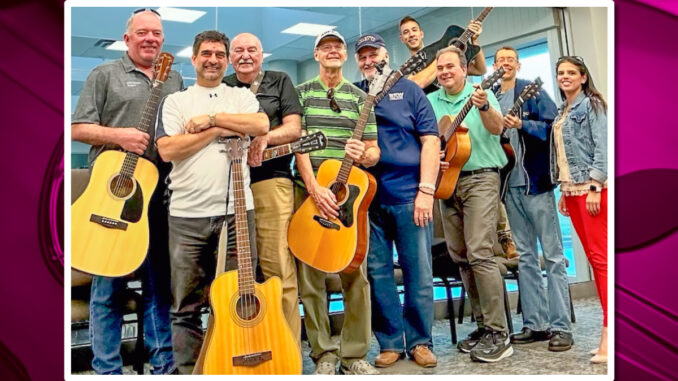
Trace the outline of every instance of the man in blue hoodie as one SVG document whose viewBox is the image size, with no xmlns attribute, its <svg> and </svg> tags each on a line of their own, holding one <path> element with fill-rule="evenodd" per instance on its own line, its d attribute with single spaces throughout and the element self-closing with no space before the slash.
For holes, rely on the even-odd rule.
<svg viewBox="0 0 678 381">
<path fill-rule="evenodd" d="M 501 85 L 497 85 L 493 90 L 499 102 L 504 119 L 504 127 L 516 156 L 516 164 L 508 178 L 508 187 L 505 201 L 507 213 L 517 250 L 520 254 L 519 266 L 521 301 L 523 316 L 523 330 L 511 336 L 511 343 L 518 344 L 549 340 L 548 349 L 552 351 L 567 351 L 573 344 L 568 299 L 568 281 L 561 233 L 557 216 L 554 192 L 555 185 L 551 181 L 549 173 L 549 157 L 551 125 L 557 113 L 556 106 L 545 91 L 541 91 L 537 96 L 525 101 L 518 115 L 508 114 L 514 103 L 529 81 L 515 78 L 520 67 L 518 53 L 514 48 L 506 46 L 499 49 L 495 54 L 493 66 L 495 70 L 502 66 L 505 71 Z M 548 298 L 543 286 L 537 239 L 541 244 L 546 267 L 548 285 Z"/>
</svg>

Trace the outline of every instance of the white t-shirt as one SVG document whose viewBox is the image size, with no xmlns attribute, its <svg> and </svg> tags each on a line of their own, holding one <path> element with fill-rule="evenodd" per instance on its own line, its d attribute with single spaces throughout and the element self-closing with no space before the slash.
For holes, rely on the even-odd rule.
<svg viewBox="0 0 678 381">
<path fill-rule="evenodd" d="M 230 175 L 230 186 L 228 186 L 230 161 L 224 149 L 224 145 L 215 139 L 202 149 L 186 159 L 172 161 L 173 167 L 171 171 L 169 188 L 172 192 L 169 214 L 173 217 L 207 217 L 224 215 L 226 211 L 226 192 L 229 192 L 228 214 L 234 214 L 233 174 Z M 182 91 L 171 94 L 165 98 L 159 110 L 160 115 L 156 127 L 156 138 L 187 133 L 184 127 L 191 117 L 214 113 L 257 113 L 260 107 L 255 95 L 245 88 L 229 87 L 223 84 L 213 88 L 202 87 L 196 84 Z M 250 183 L 249 168 L 245 152 L 242 162 L 247 211 L 254 208 Z"/>
</svg>

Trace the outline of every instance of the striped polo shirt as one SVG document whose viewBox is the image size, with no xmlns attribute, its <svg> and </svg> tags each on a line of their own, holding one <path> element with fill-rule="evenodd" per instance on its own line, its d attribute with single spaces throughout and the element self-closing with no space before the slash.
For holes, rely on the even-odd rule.
<svg viewBox="0 0 678 381">
<path fill-rule="evenodd" d="M 354 128 L 359 118 L 360 113 L 367 98 L 367 94 L 344 78 L 334 89 L 334 97 L 341 111 L 335 113 L 330 106 L 330 100 L 327 96 L 328 89 L 318 76 L 296 87 L 304 112 L 302 119 L 302 128 L 309 134 L 321 131 L 328 137 L 328 146 L 324 149 L 309 153 L 314 173 L 318 169 L 321 163 L 328 159 L 335 159 L 342 160 L 345 155 L 344 149 L 347 139 L 352 137 Z M 362 140 L 377 140 L 377 126 L 374 111 L 371 110 L 363 133 Z"/>
</svg>

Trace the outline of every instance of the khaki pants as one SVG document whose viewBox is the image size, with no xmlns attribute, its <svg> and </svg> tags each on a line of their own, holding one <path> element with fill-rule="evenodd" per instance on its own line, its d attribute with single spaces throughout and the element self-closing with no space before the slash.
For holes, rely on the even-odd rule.
<svg viewBox="0 0 678 381">
<path fill-rule="evenodd" d="M 499 175 L 494 171 L 460 178 L 454 194 L 449 200 L 440 200 L 441 219 L 448 250 L 454 262 L 459 264 L 463 283 L 471 301 L 472 309 L 479 325 L 498 331 L 507 331 L 507 325 L 504 313 L 503 281 L 496 263 L 491 259 L 494 255 L 493 248 L 497 241 L 497 202 L 499 195 Z"/>
<path fill-rule="evenodd" d="M 304 307 L 306 332 L 311 349 L 310 357 L 316 362 L 321 361 L 335 362 L 341 359 L 342 363 L 347 366 L 354 360 L 365 359 L 371 343 L 371 317 L 370 288 L 366 273 L 366 259 L 358 269 L 348 274 L 340 273 L 343 295 L 344 317 L 339 347 L 332 341 L 325 280 L 328 275 L 303 263 L 299 262 L 299 290 Z M 295 190 L 295 206 L 299 207 L 307 195 L 304 189 L 297 186 Z"/>
<path fill-rule="evenodd" d="M 268 279 L 273 276 L 277 276 L 282 280 L 283 296 L 282 306 L 284 314 L 295 338 L 300 344 L 301 322 L 298 304 L 297 274 L 295 261 L 288 248 L 287 237 L 287 231 L 294 207 L 294 193 L 292 181 L 286 178 L 274 178 L 257 182 L 251 185 L 254 199 L 257 234 L 256 239 L 260 265 L 265 278 Z"/>
</svg>

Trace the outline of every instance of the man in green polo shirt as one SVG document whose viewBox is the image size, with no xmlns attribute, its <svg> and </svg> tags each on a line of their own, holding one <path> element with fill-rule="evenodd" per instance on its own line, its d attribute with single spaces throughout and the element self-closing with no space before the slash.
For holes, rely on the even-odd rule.
<svg viewBox="0 0 678 381">
<path fill-rule="evenodd" d="M 462 352 L 470 352 L 473 360 L 487 362 L 495 362 L 511 355 L 513 351 L 510 342 L 506 319 L 504 315 L 503 281 L 496 264 L 492 259 L 493 246 L 497 239 L 496 233 L 500 179 L 498 171 L 506 164 L 507 160 L 499 141 L 503 120 L 499 104 L 493 93 L 476 88 L 466 81 L 466 58 L 457 47 L 451 46 L 439 51 L 436 58 L 436 75 L 441 88 L 427 96 L 439 121 L 443 116 L 457 114 L 470 98 L 474 106 L 464 120 L 469 132 L 472 150 L 469 159 L 463 167 L 455 192 L 448 200 L 440 200 L 440 206 L 443 228 L 448 250 L 454 261 L 459 264 L 463 282 L 479 327 L 465 340 L 461 341 L 458 347 Z"/>
<path fill-rule="evenodd" d="M 370 167 L 379 162 L 380 152 L 377 142 L 377 127 L 373 110 L 369 113 L 362 140 L 351 139 L 352 134 L 367 97 L 365 93 L 342 76 L 342 67 L 347 58 L 345 39 L 337 31 L 329 31 L 319 35 L 315 40 L 314 57 L 319 64 L 319 76 L 297 86 L 304 112 L 301 127 L 309 133 L 321 131 L 328 137 L 328 145 L 326 149 L 304 154 L 296 154 L 297 167 L 304 186 L 299 195 L 305 197 L 305 193 L 311 196 L 323 217 L 337 217 L 339 208 L 335 196 L 327 187 L 319 185 L 314 174 L 325 159 L 342 159 L 346 155 L 353 159 L 355 164 Z M 316 363 L 315 374 L 335 374 L 337 361 L 341 360 L 341 369 L 344 374 L 379 374 L 365 359 L 371 342 L 370 290 L 366 272 L 366 260 L 357 271 L 340 274 L 344 299 L 344 319 L 339 347 L 332 339 L 329 320 L 325 282 L 327 274 L 299 262 L 299 291 L 304 307 L 304 322 L 311 350 L 311 356 Z"/>
</svg>

